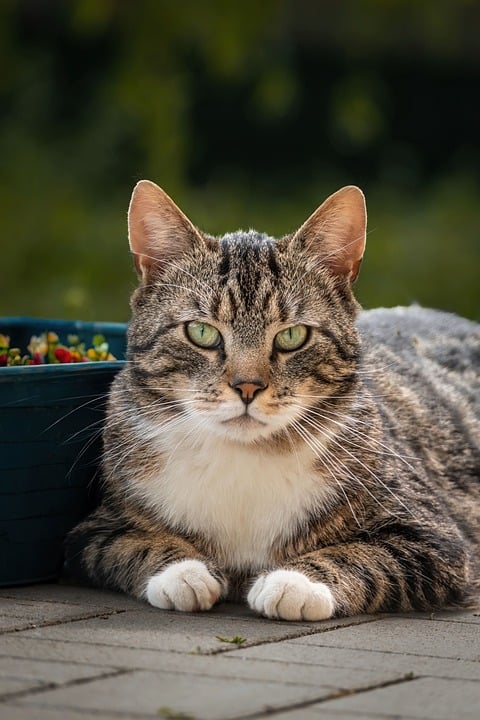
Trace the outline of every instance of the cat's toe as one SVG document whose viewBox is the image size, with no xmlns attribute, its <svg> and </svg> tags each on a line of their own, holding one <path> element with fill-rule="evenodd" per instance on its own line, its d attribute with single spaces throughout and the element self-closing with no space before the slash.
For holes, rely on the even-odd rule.
<svg viewBox="0 0 480 720">
<path fill-rule="evenodd" d="M 334 605 L 332 593 L 325 584 L 312 582 L 306 576 L 299 572 L 291 570 L 276 570 L 257 579 L 248 595 L 248 602 L 250 607 L 260 614 L 270 618 L 294 621 L 303 620 L 314 621 L 326 619 L 333 615 Z"/>
<path fill-rule="evenodd" d="M 146 598 L 151 605 L 164 609 L 177 610 L 187 612 L 192 612 L 209 610 L 220 597 L 222 589 L 220 584 L 211 574 L 204 563 L 198 560 L 184 560 L 169 566 L 161 572 L 151 577 L 148 581 L 146 589 Z"/>
</svg>

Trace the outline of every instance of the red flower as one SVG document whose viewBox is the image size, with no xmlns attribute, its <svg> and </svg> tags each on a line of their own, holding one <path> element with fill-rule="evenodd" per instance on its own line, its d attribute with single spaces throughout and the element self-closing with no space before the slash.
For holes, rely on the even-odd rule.
<svg viewBox="0 0 480 720">
<path fill-rule="evenodd" d="M 6 367 L 8 362 L 8 355 L 6 354 L 1 354 L 0 357 L 0 367 Z"/>
<path fill-rule="evenodd" d="M 36 365 L 43 364 L 43 360 L 42 356 L 39 352 L 35 352 L 33 355 L 33 359 L 30 361 L 30 365 Z"/>
<path fill-rule="evenodd" d="M 68 349 L 61 347 L 55 348 L 54 354 L 59 363 L 68 363 L 72 362 L 72 355 Z"/>
</svg>

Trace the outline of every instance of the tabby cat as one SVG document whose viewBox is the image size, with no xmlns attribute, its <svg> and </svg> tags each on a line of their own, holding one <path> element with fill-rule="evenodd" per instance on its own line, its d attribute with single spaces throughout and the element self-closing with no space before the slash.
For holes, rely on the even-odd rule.
<svg viewBox="0 0 480 720">
<path fill-rule="evenodd" d="M 480 575 L 480 326 L 456 316 L 416 307 L 361 311 L 350 288 L 358 273 L 365 247 L 366 215 L 364 196 L 357 187 L 345 187 L 328 198 L 295 233 L 277 240 L 253 230 L 230 233 L 216 238 L 199 231 L 159 187 L 143 180 L 134 189 L 129 211 L 129 239 L 141 283 L 132 298 L 133 317 L 128 330 L 128 362 L 112 384 L 104 436 L 104 498 L 100 506 L 71 532 L 66 543 L 67 569 L 80 580 L 129 593 L 165 610 L 204 611 L 225 598 L 245 598 L 252 610 L 269 618 L 316 621 L 333 616 L 466 605 L 475 601 Z"/>
</svg>

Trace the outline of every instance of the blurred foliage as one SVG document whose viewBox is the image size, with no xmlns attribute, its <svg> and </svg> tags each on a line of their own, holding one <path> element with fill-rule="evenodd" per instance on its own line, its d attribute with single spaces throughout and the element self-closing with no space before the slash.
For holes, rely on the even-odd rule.
<svg viewBox="0 0 480 720">
<path fill-rule="evenodd" d="M 323 199 L 343 184 L 358 183 L 366 191 L 370 217 L 368 251 L 358 286 L 359 299 L 367 306 L 422 302 L 480 319 L 479 263 L 480 195 L 479 101 L 480 55 L 478 36 L 480 5 L 473 0 L 270 0 L 229 3 L 219 0 L 170 2 L 166 0 L 3 0 L 0 7 L 0 214 L 2 226 L 0 315 L 22 315 L 123 321 L 129 316 L 128 299 L 136 281 L 126 239 L 126 211 L 132 186 L 143 176 L 159 182 L 198 226 L 214 234 L 250 225 L 279 236 L 296 228 Z"/>
</svg>

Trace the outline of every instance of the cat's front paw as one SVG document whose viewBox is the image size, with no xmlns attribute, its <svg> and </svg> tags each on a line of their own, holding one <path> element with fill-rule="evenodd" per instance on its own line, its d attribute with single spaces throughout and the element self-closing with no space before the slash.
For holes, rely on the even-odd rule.
<svg viewBox="0 0 480 720">
<path fill-rule="evenodd" d="M 220 584 L 211 574 L 204 563 L 198 560 L 184 560 L 170 565 L 163 571 L 151 577 L 148 581 L 146 589 L 146 598 L 151 605 L 164 609 L 192 612 L 209 610 L 218 600 L 222 592 L 222 588 Z"/>
<path fill-rule="evenodd" d="M 296 621 L 304 620 L 311 621 L 316 621 L 329 618 L 333 615 L 334 605 L 332 593 L 325 584 L 312 582 L 302 573 L 292 570 L 276 570 L 260 577 L 256 580 L 248 595 L 248 603 L 251 609 L 269 618 Z"/>
</svg>

